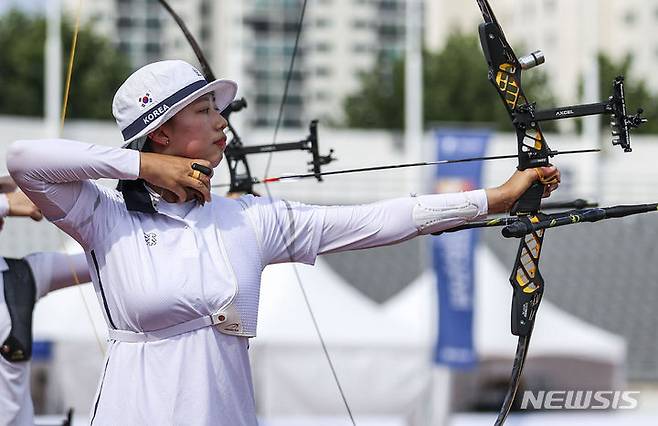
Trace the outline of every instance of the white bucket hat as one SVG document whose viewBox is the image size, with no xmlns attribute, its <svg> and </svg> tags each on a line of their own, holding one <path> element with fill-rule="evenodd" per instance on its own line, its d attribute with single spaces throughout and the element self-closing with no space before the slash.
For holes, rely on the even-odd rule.
<svg viewBox="0 0 658 426">
<path fill-rule="evenodd" d="M 216 80 L 212 82 L 207 82 L 201 73 L 193 66 L 183 60 L 167 60 L 149 64 L 139 69 L 129 76 L 116 92 L 112 105 L 112 112 L 122 133 L 126 147 L 159 127 L 186 106 L 204 94 L 214 92 L 216 107 L 222 112 L 233 100 L 237 91 L 237 84 L 230 80 Z"/>
</svg>

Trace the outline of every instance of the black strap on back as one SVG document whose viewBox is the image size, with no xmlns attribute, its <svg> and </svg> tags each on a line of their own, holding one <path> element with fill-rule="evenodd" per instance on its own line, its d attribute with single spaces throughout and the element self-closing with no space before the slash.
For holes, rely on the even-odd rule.
<svg viewBox="0 0 658 426">
<path fill-rule="evenodd" d="M 31 269 L 25 260 L 5 258 L 9 268 L 3 274 L 5 302 L 11 319 L 11 330 L 7 338 L 0 347 L 0 355 L 10 362 L 28 361 L 31 357 L 32 349 L 32 316 L 36 299 L 36 283 Z"/>
<path fill-rule="evenodd" d="M 145 213 L 157 213 L 157 211 L 154 207 L 150 195 L 145 187 L 145 183 L 141 178 L 136 180 L 120 180 L 116 190 L 122 192 L 127 210 Z"/>
<path fill-rule="evenodd" d="M 146 187 L 146 182 L 140 178 L 135 180 L 120 180 L 117 186 L 117 190 L 122 192 L 127 210 L 152 214 L 157 213 L 152 201 L 151 197 Z M 135 140 L 124 148 L 145 152 L 153 152 L 152 145 L 152 141 L 147 137 L 142 137 Z"/>
</svg>

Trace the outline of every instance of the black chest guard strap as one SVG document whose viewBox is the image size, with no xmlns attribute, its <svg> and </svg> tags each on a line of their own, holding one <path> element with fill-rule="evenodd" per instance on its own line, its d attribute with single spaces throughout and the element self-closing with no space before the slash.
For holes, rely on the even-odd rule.
<svg viewBox="0 0 658 426">
<path fill-rule="evenodd" d="M 3 272 L 4 290 L 5 300 L 11 321 L 11 330 L 7 338 L 0 347 L 0 354 L 10 362 L 28 361 L 31 357 L 32 347 L 32 316 L 36 298 L 36 285 L 33 274 L 26 260 L 4 258 L 10 268 Z"/>
</svg>

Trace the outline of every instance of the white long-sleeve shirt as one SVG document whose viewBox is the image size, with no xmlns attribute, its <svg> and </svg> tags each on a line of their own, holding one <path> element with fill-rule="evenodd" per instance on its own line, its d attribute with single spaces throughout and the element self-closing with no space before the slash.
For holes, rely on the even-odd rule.
<svg viewBox="0 0 658 426">
<path fill-rule="evenodd" d="M 14 142 L 8 153 L 8 167 L 15 181 L 50 220 L 80 243 L 94 272 L 92 278 L 109 327 L 133 332 L 158 331 L 234 305 L 241 319 L 231 335 L 210 326 L 158 341 L 134 343 L 111 341 L 91 417 L 93 425 L 129 424 L 256 425 L 256 414 L 247 351 L 247 336 L 255 335 L 261 272 L 268 264 L 293 261 L 313 264 L 317 254 L 386 245 L 404 241 L 421 233 L 446 229 L 487 213 L 486 195 L 481 191 L 433 196 L 431 206 L 423 208 L 420 216 L 439 212 L 430 227 L 418 226 L 418 199 L 410 197 L 357 206 L 322 207 L 249 196 L 234 200 L 215 195 L 212 202 L 201 206 L 192 202 L 174 204 L 154 198 L 157 213 L 150 214 L 127 210 L 122 193 L 98 185 L 90 180 L 102 178 L 135 179 L 139 176 L 139 152 L 98 146 L 64 140 Z M 463 206 L 472 206 L 470 217 L 463 217 Z M 455 211 L 454 218 L 445 215 Z"/>
<path fill-rule="evenodd" d="M 0 356 L 0 426 L 33 425 L 33 408 L 30 390 L 30 361 L 12 363 Z M 76 284 L 71 270 L 74 270 L 80 283 L 90 282 L 90 274 L 84 254 L 72 255 L 50 252 L 32 253 L 24 258 L 30 267 L 35 281 L 37 300 L 51 291 Z M 0 343 L 5 341 L 11 330 L 11 319 L 5 302 L 4 289 L 4 280 L 2 274 L 8 267 L 4 258 L 0 256 Z"/>
</svg>

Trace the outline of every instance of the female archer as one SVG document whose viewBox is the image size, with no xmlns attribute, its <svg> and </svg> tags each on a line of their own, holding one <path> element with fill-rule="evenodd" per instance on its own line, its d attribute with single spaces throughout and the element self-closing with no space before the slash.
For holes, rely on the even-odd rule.
<svg viewBox="0 0 658 426">
<path fill-rule="evenodd" d="M 125 143 L 122 149 L 66 140 L 16 141 L 9 149 L 7 166 L 17 183 L 51 221 L 83 245 L 92 273 L 92 279 L 109 328 L 110 342 L 91 417 L 93 425 L 142 424 L 257 425 L 256 414 L 248 355 L 248 339 L 255 336 L 261 272 L 267 265 L 284 262 L 313 263 L 319 254 L 388 245 L 459 225 L 490 213 L 505 212 L 540 175 L 555 182 L 547 187 L 546 196 L 559 185 L 559 171 L 553 167 L 515 172 L 507 182 L 496 188 L 461 193 L 407 197 L 358 206 L 316 206 L 252 196 L 230 199 L 210 193 L 210 173 L 221 161 L 226 142 L 224 131 L 227 125 L 220 113 L 234 98 L 238 86 L 229 80 L 206 81 L 198 70 L 183 61 L 165 61 L 148 64 L 131 75 L 117 91 L 112 108 Z M 95 183 L 101 177 L 121 180 L 116 190 Z"/>
</svg>

